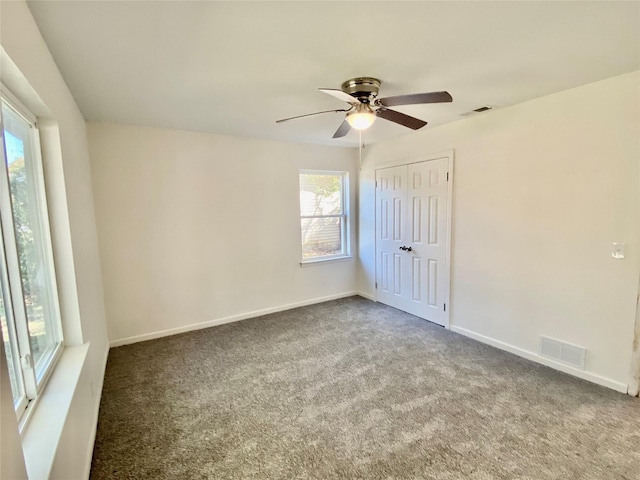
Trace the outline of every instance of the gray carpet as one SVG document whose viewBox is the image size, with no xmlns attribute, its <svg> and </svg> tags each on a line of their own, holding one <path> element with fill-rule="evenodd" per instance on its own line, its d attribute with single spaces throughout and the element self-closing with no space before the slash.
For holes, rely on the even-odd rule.
<svg viewBox="0 0 640 480">
<path fill-rule="evenodd" d="M 640 479 L 640 401 L 541 366 L 458 335 L 400 311 L 356 297 L 352 297 L 180 335 L 112 349 L 109 354 L 91 475 L 91 479 L 401 479 L 628 479 Z"/>
</svg>

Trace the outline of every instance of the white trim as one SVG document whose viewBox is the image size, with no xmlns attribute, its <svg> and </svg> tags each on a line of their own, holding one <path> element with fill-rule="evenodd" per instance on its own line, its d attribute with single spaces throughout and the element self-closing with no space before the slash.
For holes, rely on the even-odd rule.
<svg viewBox="0 0 640 480">
<path fill-rule="evenodd" d="M 448 168 L 447 173 L 448 177 L 447 200 L 448 207 L 447 212 L 447 239 L 448 241 L 446 247 L 446 265 L 447 277 L 445 297 L 446 299 L 446 325 L 444 326 L 447 330 L 451 328 L 451 280 L 452 264 L 451 260 L 453 240 L 452 235 L 453 201 L 453 187 L 455 175 L 454 172 L 454 150 L 450 150 L 447 154 L 448 162 Z"/>
<path fill-rule="evenodd" d="M 306 169 L 302 168 L 304 169 L 299 169 L 299 174 L 318 175 L 340 175 L 349 174 L 348 170 L 334 170 L 312 169 Z"/>
<path fill-rule="evenodd" d="M 300 264 L 301 267 L 307 267 L 317 265 L 347 261 L 352 260 L 354 256 L 348 255 L 344 255 L 340 256 L 328 256 L 318 257 L 315 259 L 309 259 L 301 261 Z"/>
<path fill-rule="evenodd" d="M 623 393 L 628 393 L 628 385 L 599 375 L 594 373 L 587 372 L 552 360 L 541 356 L 536 353 L 489 337 L 458 326 L 453 325 L 450 329 L 454 332 L 499 349 L 503 350 L 521 357 L 588 381 L 617 391 Z"/>
<path fill-rule="evenodd" d="M 364 165 L 364 169 L 374 171 L 380 169 L 389 168 L 397 166 L 408 165 L 416 163 L 420 163 L 425 161 L 436 160 L 443 158 L 448 158 L 453 159 L 454 155 L 454 149 L 449 149 L 444 151 L 438 152 L 431 154 L 406 157 L 382 163 L 371 165 Z"/>
<path fill-rule="evenodd" d="M 352 296 L 359 295 L 358 291 L 350 291 L 337 294 L 302 301 L 233 315 L 200 323 L 183 326 L 124 338 L 110 341 L 111 348 L 173 335 L 207 328 L 234 322 L 300 307 Z"/>
<path fill-rule="evenodd" d="M 640 283 L 639 281 L 638 290 L 638 294 L 636 298 L 636 305 L 635 320 L 633 338 L 635 341 L 632 342 L 633 346 L 632 353 L 629 387 L 628 394 L 635 397 L 640 396 L 640 342 L 637 341 L 640 340 Z"/>
<path fill-rule="evenodd" d="M 47 199 L 47 192 L 44 171 L 44 162 L 42 152 L 42 146 L 40 140 L 40 132 L 38 128 L 34 126 L 34 131 L 31 136 L 34 152 L 37 156 L 37 160 L 34 165 L 35 181 L 38 182 L 36 195 L 40 212 L 42 214 L 39 219 L 42 227 L 40 249 L 43 254 L 46 265 L 47 281 L 53 294 L 50 298 L 52 313 L 55 317 L 52 321 L 54 324 L 49 325 L 52 329 L 51 333 L 57 344 L 64 348 L 64 340 L 62 326 L 62 317 L 59 302 L 59 290 L 56 277 L 56 264 L 53 252 L 53 241 L 51 233 L 50 211 Z M 56 363 L 53 360 L 47 369 Z"/>
</svg>

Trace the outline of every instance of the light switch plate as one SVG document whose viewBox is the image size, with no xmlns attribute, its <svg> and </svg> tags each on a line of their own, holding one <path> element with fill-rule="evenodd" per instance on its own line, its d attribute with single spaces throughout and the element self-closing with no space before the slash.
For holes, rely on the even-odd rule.
<svg viewBox="0 0 640 480">
<path fill-rule="evenodd" d="M 625 244 L 623 243 L 612 243 L 612 257 L 615 259 L 624 259 L 625 257 Z"/>
</svg>

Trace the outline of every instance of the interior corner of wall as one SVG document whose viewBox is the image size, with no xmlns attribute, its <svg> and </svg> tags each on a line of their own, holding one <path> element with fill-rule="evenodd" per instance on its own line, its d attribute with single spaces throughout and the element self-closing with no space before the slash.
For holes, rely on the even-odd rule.
<svg viewBox="0 0 640 480">
<path fill-rule="evenodd" d="M 633 397 L 638 397 L 640 393 L 640 384 L 637 378 L 633 378 L 628 387 L 628 394 Z"/>
</svg>

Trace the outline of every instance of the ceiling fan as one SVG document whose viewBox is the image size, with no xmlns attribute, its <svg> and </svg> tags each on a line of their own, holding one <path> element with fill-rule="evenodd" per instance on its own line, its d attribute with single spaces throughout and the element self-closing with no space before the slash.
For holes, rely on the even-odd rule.
<svg viewBox="0 0 640 480">
<path fill-rule="evenodd" d="M 276 124 L 300 118 L 327 113 L 346 112 L 346 117 L 332 138 L 344 137 L 353 128 L 359 130 L 364 130 L 370 127 L 377 117 L 396 123 L 415 130 L 419 129 L 425 126 L 427 122 L 391 109 L 389 107 L 418 104 L 452 102 L 452 97 L 447 91 L 412 94 L 393 96 L 389 97 L 377 98 L 381 81 L 371 77 L 358 77 L 343 82 L 340 90 L 320 88 L 319 91 L 333 96 L 348 103 L 351 107 L 347 109 L 338 109 L 318 112 L 277 120 Z"/>
</svg>

